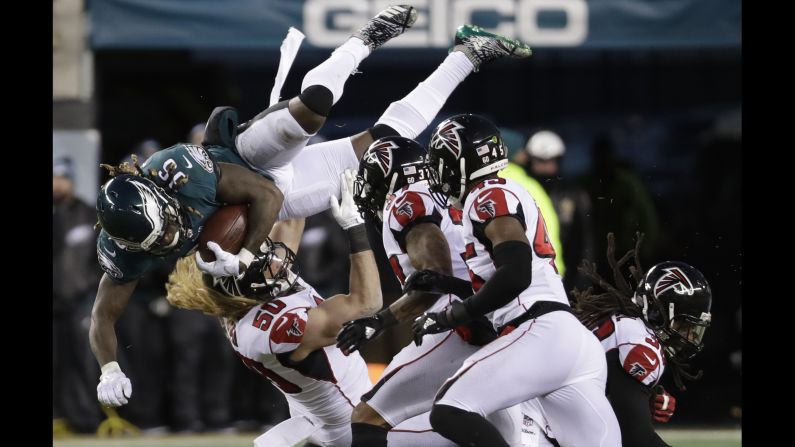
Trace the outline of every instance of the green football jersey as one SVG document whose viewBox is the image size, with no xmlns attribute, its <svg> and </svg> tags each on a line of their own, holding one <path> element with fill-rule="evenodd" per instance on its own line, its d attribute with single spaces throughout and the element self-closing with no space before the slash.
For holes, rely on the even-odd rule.
<svg viewBox="0 0 795 447">
<path fill-rule="evenodd" d="M 145 161 L 141 167 L 147 177 L 161 185 L 165 183 L 169 187 L 165 190 L 178 200 L 183 207 L 183 219 L 187 219 L 187 240 L 179 247 L 163 258 L 144 252 L 127 251 L 123 245 L 112 240 L 103 229 L 99 235 L 97 245 L 98 260 L 103 270 L 117 281 L 126 282 L 138 279 L 147 271 L 153 267 L 156 260 L 161 259 L 172 263 L 189 253 L 197 245 L 198 237 L 207 218 L 223 205 L 216 198 L 217 188 L 221 175 L 218 162 L 236 164 L 251 169 L 232 149 L 219 146 L 203 146 L 180 143 L 157 152 Z M 199 214 L 185 211 L 184 206 L 192 207 Z M 174 186 L 184 181 L 183 178 L 187 178 L 186 182 L 174 190 Z"/>
</svg>

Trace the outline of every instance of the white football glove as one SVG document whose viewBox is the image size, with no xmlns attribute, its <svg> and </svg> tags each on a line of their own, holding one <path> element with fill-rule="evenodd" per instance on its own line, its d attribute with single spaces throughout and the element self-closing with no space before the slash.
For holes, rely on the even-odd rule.
<svg viewBox="0 0 795 447">
<path fill-rule="evenodd" d="M 341 203 L 338 203 L 338 198 L 332 194 L 329 201 L 332 213 L 339 225 L 345 230 L 357 225 L 364 223 L 357 207 L 353 200 L 353 195 L 352 195 L 354 179 L 356 178 L 356 172 L 347 168 L 343 173 L 340 174 L 341 182 L 340 189 Z"/>
<path fill-rule="evenodd" d="M 99 402 L 105 406 L 116 407 L 127 404 L 131 394 L 131 382 L 122 371 L 118 363 L 114 361 L 108 363 L 101 368 L 102 373 L 97 388 L 97 394 Z"/>
<path fill-rule="evenodd" d="M 240 264 L 242 263 L 247 267 L 251 262 L 253 255 L 245 248 L 241 249 L 239 254 L 235 255 L 225 251 L 215 242 L 209 241 L 206 246 L 212 251 L 217 260 L 210 262 L 203 261 L 198 251 L 196 252 L 195 257 L 197 265 L 200 271 L 211 275 L 216 278 L 231 276 L 237 277 L 245 273 L 240 271 Z"/>
</svg>

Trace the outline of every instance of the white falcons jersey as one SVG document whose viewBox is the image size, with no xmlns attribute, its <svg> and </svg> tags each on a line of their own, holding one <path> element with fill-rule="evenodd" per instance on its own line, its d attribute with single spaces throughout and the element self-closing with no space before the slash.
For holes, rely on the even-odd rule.
<svg viewBox="0 0 795 447">
<path fill-rule="evenodd" d="M 474 290 L 479 290 L 482 285 L 492 277 L 496 270 L 492 256 L 492 244 L 485 236 L 485 228 L 494 218 L 508 216 L 516 218 L 525 230 L 525 234 L 532 247 L 532 273 L 532 282 L 515 300 L 487 315 L 496 328 L 521 315 L 537 301 L 557 301 L 568 305 L 568 299 L 560 276 L 554 263 L 555 251 L 548 237 L 543 217 L 531 195 L 519 184 L 509 179 L 497 178 L 484 181 L 469 192 L 463 207 L 463 218 L 465 241 L 465 257 Z"/>
<path fill-rule="evenodd" d="M 384 206 L 382 236 L 385 251 L 391 266 L 402 286 L 407 277 L 415 271 L 406 252 L 406 236 L 415 225 L 422 223 L 433 223 L 439 226 L 447 241 L 452 262 L 453 275 L 458 278 L 469 281 L 468 269 L 463 259 L 464 247 L 463 226 L 460 211 L 452 207 L 445 208 L 439 205 L 433 199 L 426 183 L 422 182 L 405 186 L 390 196 Z M 428 310 L 432 312 L 439 311 L 450 303 L 451 295 L 444 295 Z"/>
<path fill-rule="evenodd" d="M 605 352 L 618 349 L 619 359 L 623 368 L 629 375 L 646 385 L 653 386 L 658 383 L 664 372 L 665 362 L 660 343 L 653 331 L 647 327 L 641 318 L 630 317 L 623 315 L 614 315 L 592 331 L 602 343 Z"/>
<path fill-rule="evenodd" d="M 332 425 L 349 420 L 352 409 L 359 401 L 361 395 L 370 385 L 366 365 L 357 351 L 346 358 L 334 345 L 313 351 L 306 359 L 299 362 L 291 362 L 288 357 L 301 343 L 308 317 L 308 309 L 318 306 L 323 300 L 312 287 L 300 280 L 304 289 L 291 295 L 275 299 L 254 307 L 240 320 L 222 319 L 227 335 L 234 349 L 246 366 L 268 379 L 285 394 L 292 410 L 295 405 L 301 413 L 312 415 L 324 424 Z"/>
</svg>

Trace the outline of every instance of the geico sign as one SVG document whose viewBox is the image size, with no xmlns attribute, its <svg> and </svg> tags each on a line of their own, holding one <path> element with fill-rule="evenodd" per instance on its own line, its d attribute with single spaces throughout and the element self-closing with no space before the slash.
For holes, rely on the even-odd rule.
<svg viewBox="0 0 795 447">
<path fill-rule="evenodd" d="M 498 20 L 498 25 L 487 30 L 513 38 L 519 38 L 534 46 L 577 46 L 586 39 L 588 30 L 588 6 L 586 0 L 405 0 L 399 2 L 393 0 L 308 0 L 304 3 L 303 14 L 304 32 L 312 46 L 333 47 L 343 42 L 370 18 L 391 4 L 409 4 L 418 8 L 418 19 L 414 27 L 398 39 L 391 41 L 387 45 L 393 47 L 446 47 L 451 44 L 454 31 L 459 25 L 472 22 L 473 13 L 487 13 Z M 539 28 L 538 17 L 541 12 L 564 13 L 566 18 L 564 26 L 557 28 Z"/>
</svg>

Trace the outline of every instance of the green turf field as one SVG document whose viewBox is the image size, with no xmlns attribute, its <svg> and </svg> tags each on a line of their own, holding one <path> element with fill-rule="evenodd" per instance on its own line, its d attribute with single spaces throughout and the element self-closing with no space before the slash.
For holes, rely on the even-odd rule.
<svg viewBox="0 0 795 447">
<path fill-rule="evenodd" d="M 102 439 L 94 437 L 76 437 L 60 440 L 54 440 L 53 447 L 252 447 L 252 441 L 258 434 L 251 433 L 247 435 L 209 436 L 150 436 L 122 439 Z M 670 444 L 675 447 L 736 447 L 741 446 L 741 430 L 659 430 L 660 435 Z"/>
</svg>

